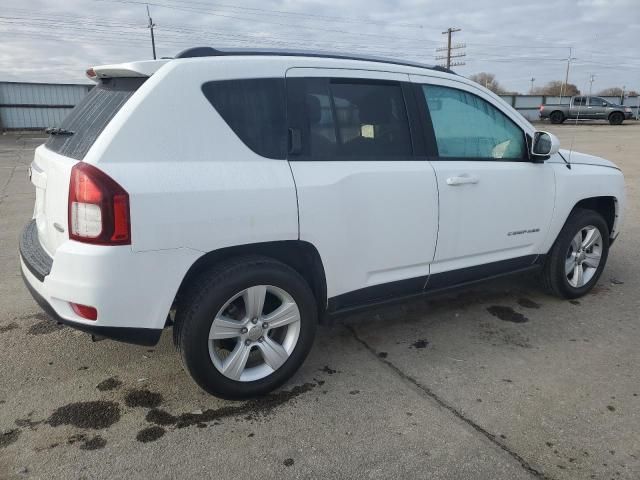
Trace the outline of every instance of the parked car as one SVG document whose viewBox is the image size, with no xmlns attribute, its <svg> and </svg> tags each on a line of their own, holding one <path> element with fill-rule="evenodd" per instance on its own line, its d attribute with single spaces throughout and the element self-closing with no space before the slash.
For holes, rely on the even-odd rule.
<svg viewBox="0 0 640 480">
<path fill-rule="evenodd" d="M 94 335 L 144 345 L 156 344 L 164 328 L 173 324 L 173 337 L 187 370 L 202 388 L 214 395 L 236 399 L 263 394 L 283 384 L 301 366 L 312 345 L 318 320 L 393 301 L 432 293 L 513 272 L 538 271 L 549 292 L 564 298 L 578 298 L 591 290 L 605 267 L 610 245 L 619 234 L 624 210 L 624 176 L 613 163 L 594 156 L 560 150 L 557 137 L 537 130 L 503 100 L 485 88 L 441 68 L 387 60 L 312 53 L 236 51 L 200 48 L 185 51 L 174 59 L 99 66 L 88 71 L 99 83 L 37 150 L 29 172 L 36 191 L 35 211 L 20 240 L 21 270 L 31 294 L 54 319 Z"/>
<path fill-rule="evenodd" d="M 560 124 L 569 119 L 597 119 L 606 120 L 612 125 L 621 125 L 625 119 L 631 119 L 633 115 L 631 108 L 611 103 L 601 97 L 591 96 L 573 96 L 570 100 L 569 104 L 544 104 L 540 106 L 539 115 L 541 119 L 550 119 L 551 123 Z"/>
</svg>

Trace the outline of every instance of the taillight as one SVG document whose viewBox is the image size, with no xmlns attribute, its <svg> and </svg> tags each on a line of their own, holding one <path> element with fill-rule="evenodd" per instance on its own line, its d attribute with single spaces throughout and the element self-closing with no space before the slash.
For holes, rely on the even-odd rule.
<svg viewBox="0 0 640 480">
<path fill-rule="evenodd" d="M 71 239 L 86 243 L 105 245 L 126 245 L 131 243 L 129 211 L 129 198 L 127 193 L 121 186 L 99 169 L 87 163 L 81 162 L 72 167 L 69 192 L 68 211 L 68 231 Z"/>
</svg>

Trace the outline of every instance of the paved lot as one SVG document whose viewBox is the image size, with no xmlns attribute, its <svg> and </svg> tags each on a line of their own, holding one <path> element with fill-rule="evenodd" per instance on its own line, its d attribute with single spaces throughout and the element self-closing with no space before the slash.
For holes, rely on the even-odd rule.
<svg viewBox="0 0 640 480">
<path fill-rule="evenodd" d="M 460 293 L 359 315 L 319 330 L 317 343 L 304 367 L 283 390 L 265 399 L 243 403 L 226 402 L 204 395 L 183 372 L 167 331 L 158 345 L 151 349 L 105 341 L 92 344 L 87 335 L 48 322 L 30 297 L 20 279 L 16 255 L 18 234 L 32 212 L 33 193 L 25 175 L 38 139 L 0 135 L 0 478 L 222 478 L 291 478 L 568 479 L 636 479 L 640 477 L 640 363 L 639 340 L 640 229 L 639 224 L 640 124 L 626 124 L 618 128 L 605 125 L 553 126 L 566 147 L 574 136 L 575 149 L 604 156 L 620 164 L 626 175 L 629 203 L 624 234 L 615 244 L 606 269 L 595 292 L 575 303 L 548 297 L 527 277 L 496 281 Z M 524 315 L 528 321 L 518 324 L 490 315 L 488 306 L 504 306 Z"/>
</svg>

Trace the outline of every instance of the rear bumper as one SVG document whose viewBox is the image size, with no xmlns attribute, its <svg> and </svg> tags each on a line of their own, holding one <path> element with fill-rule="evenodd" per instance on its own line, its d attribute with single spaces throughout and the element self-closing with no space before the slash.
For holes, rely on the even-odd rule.
<svg viewBox="0 0 640 480">
<path fill-rule="evenodd" d="M 162 329 L 131 328 L 127 327 L 112 327 L 83 324 L 66 319 L 60 316 L 30 282 L 23 270 L 22 277 L 27 288 L 34 299 L 46 314 L 50 316 L 52 321 L 58 322 L 89 334 L 138 345 L 151 346 L 157 344 L 162 333 Z"/>
<path fill-rule="evenodd" d="M 179 286 L 187 271 L 201 253 L 186 249 L 175 249 L 145 252 L 133 252 L 129 246 L 108 246 L 90 245 L 73 241 L 66 241 L 57 248 L 53 260 L 42 248 L 32 224 L 27 224 L 20 241 L 20 258 L 22 274 L 26 285 L 37 303 L 55 320 L 80 330 L 97 335 L 134 344 L 151 345 L 157 343 Z M 70 302 L 95 307 L 98 313 L 96 321 L 87 320 L 74 312 Z"/>
</svg>

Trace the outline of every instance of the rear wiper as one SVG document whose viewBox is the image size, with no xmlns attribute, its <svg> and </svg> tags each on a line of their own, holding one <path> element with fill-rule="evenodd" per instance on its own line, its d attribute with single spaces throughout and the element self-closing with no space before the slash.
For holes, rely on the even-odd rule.
<svg viewBox="0 0 640 480">
<path fill-rule="evenodd" d="M 45 130 L 46 134 L 53 135 L 73 135 L 75 132 L 62 128 L 54 127 L 50 127 Z"/>
</svg>

